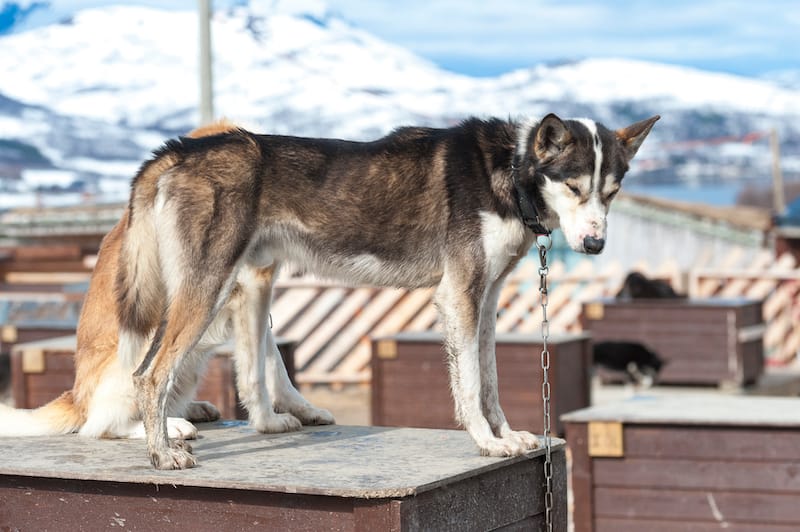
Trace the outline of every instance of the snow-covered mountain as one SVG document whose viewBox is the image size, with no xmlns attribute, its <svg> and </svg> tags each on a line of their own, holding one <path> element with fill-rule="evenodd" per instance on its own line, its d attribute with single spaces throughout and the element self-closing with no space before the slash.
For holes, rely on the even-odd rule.
<svg viewBox="0 0 800 532">
<path fill-rule="evenodd" d="M 751 144 L 679 143 L 686 140 L 738 136 L 778 127 L 784 148 L 784 172 L 800 174 L 800 91 L 774 82 L 629 60 L 593 59 L 555 65 L 540 65 L 494 78 L 472 78 L 454 74 L 352 26 L 320 2 L 247 3 L 241 0 L 229 0 L 216 10 L 213 20 L 215 106 L 217 113 L 261 132 L 360 139 L 375 138 L 400 125 L 449 125 L 469 116 L 539 116 L 552 111 L 565 116 L 591 116 L 614 128 L 658 112 L 663 118 L 643 149 L 636 169 L 643 179 L 768 176 L 768 150 L 763 140 Z M 120 5 L 56 13 L 44 2 L 19 4 L 15 21 L 0 36 L 0 191 L 21 193 L 31 188 L 22 175 L 39 168 L 35 181 L 40 189 L 65 189 L 64 171 L 73 173 L 72 191 L 98 193 L 104 197 L 122 197 L 138 163 L 166 137 L 186 132 L 197 125 L 197 13 Z M 54 170 L 52 183 L 48 185 L 47 170 Z M 0 32 L 6 7 L 0 8 Z"/>
</svg>

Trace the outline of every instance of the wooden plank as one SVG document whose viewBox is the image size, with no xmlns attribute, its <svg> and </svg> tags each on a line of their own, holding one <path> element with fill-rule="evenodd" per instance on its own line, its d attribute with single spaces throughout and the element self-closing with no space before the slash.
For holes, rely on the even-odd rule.
<svg viewBox="0 0 800 532">
<path fill-rule="evenodd" d="M 565 330 L 568 324 L 578 321 L 583 307 L 583 303 L 603 295 L 603 285 L 598 282 L 592 282 L 584 287 L 575 298 L 562 308 L 557 316 L 553 316 L 551 320 L 551 330 L 556 331 Z M 535 330 L 535 323 L 526 323 L 520 330 Z"/>
<path fill-rule="evenodd" d="M 279 334 L 288 338 L 295 339 L 299 342 L 303 342 L 309 334 L 311 334 L 331 312 L 344 298 L 348 289 L 337 287 L 329 287 L 322 290 L 319 295 L 304 311 L 302 315 L 292 321 L 288 327 L 276 328 Z"/>
<path fill-rule="evenodd" d="M 744 277 L 738 276 L 726 283 L 719 292 L 717 296 L 724 297 L 728 297 L 741 296 L 747 289 L 750 284 L 750 280 Z M 752 272 L 759 272 L 767 269 L 774 259 L 771 251 L 767 250 L 761 250 L 756 255 L 751 263 L 747 266 L 746 270 Z"/>
<path fill-rule="evenodd" d="M 746 296 L 757 300 L 764 299 L 775 287 L 777 283 L 776 279 L 771 279 L 760 276 L 745 293 Z M 773 264 L 767 273 L 787 273 L 791 272 L 795 269 L 796 263 L 792 255 L 784 254 Z"/>
<path fill-rule="evenodd" d="M 270 311 L 274 320 L 274 326 L 278 334 L 284 334 L 280 331 L 289 325 L 294 320 L 298 317 L 298 313 L 304 310 L 309 303 L 319 294 L 319 289 L 315 288 L 292 288 L 285 291 L 275 300 L 271 306 Z"/>
<path fill-rule="evenodd" d="M 79 245 L 62 244 L 59 245 L 21 246 L 12 248 L 13 252 L 14 261 L 18 263 L 45 261 L 62 261 L 66 260 L 79 261 L 82 259 L 82 251 Z"/>
<path fill-rule="evenodd" d="M 298 344 L 295 354 L 295 361 L 298 372 L 305 371 L 307 365 L 317 354 L 326 345 L 344 328 L 370 299 L 377 290 L 370 288 L 359 288 L 351 291 L 342 303 L 308 338 Z"/>
<path fill-rule="evenodd" d="M 526 290 L 520 290 L 507 306 L 498 316 L 496 328 L 497 332 L 516 332 L 521 330 L 520 323 L 527 319 L 536 319 L 541 320 L 541 310 L 539 306 L 541 297 L 539 290 L 539 278 L 537 273 L 536 278 L 531 280 Z M 571 292 L 575 285 L 574 280 L 560 282 L 554 293 L 549 296 L 554 307 L 559 305 L 558 301 L 559 295 Z M 551 266 L 550 285 L 560 276 L 564 273 L 564 265 L 561 261 Z M 579 274 L 591 271 L 591 264 L 583 261 L 579 266 L 583 268 Z M 564 294 L 564 298 L 569 296 Z"/>
<path fill-rule="evenodd" d="M 573 499 L 573 520 L 575 532 L 591 532 L 594 528 L 594 505 L 592 491 L 592 461 L 588 453 L 588 429 L 586 423 L 568 423 L 564 423 L 566 438 L 572 458 L 571 476 Z"/>
<path fill-rule="evenodd" d="M 2 270 L 8 274 L 13 272 L 16 273 L 23 273 L 27 272 L 36 273 L 74 273 L 81 272 L 90 273 L 81 259 L 71 260 L 42 260 L 20 261 L 15 261 L 2 264 Z"/>
<path fill-rule="evenodd" d="M 596 517 L 619 517 L 653 519 L 675 519 L 679 508 L 680 520 L 715 522 L 724 529 L 724 523 L 739 522 L 751 522 L 800 526 L 800 507 L 797 493 L 788 494 L 694 490 L 680 490 L 653 488 L 617 488 L 598 486 L 594 491 Z"/>
<path fill-rule="evenodd" d="M 432 299 L 431 303 L 424 307 L 407 327 L 405 327 L 405 331 L 418 332 L 432 330 L 438 322 L 438 312 L 436 309 Z"/>
<path fill-rule="evenodd" d="M 672 425 L 625 425 L 625 446 L 627 458 L 644 458 L 710 460 L 738 461 L 756 454 L 764 461 L 787 462 L 800 463 L 800 432 L 792 428 L 782 429 L 770 428 L 765 420 L 765 426 L 760 426 L 757 431 L 750 428 L 682 426 L 679 431 Z M 763 445 L 766 440 L 770 445 Z"/>
<path fill-rule="evenodd" d="M 378 338 L 395 334 L 401 331 L 405 325 L 425 307 L 429 304 L 433 289 L 422 289 L 407 292 L 392 311 L 384 315 L 368 334 L 373 338 Z M 369 338 L 362 338 L 359 342 L 341 362 L 336 371 L 345 373 L 363 371 L 369 363 L 372 355 L 372 348 Z"/>
<path fill-rule="evenodd" d="M 371 374 L 368 368 L 364 371 L 354 374 L 349 374 L 332 372 L 318 373 L 307 372 L 297 373 L 296 378 L 297 383 L 305 385 L 326 384 L 338 385 L 347 384 L 369 384 L 371 381 Z"/>
<path fill-rule="evenodd" d="M 702 279 L 698 277 L 691 277 L 692 281 L 689 286 L 689 297 L 698 298 L 708 297 L 714 294 L 722 284 L 720 280 L 716 279 Z M 742 248 L 736 246 L 725 257 L 720 263 L 720 268 L 731 268 L 740 261 L 744 253 Z"/>
<path fill-rule="evenodd" d="M 763 308 L 763 314 L 765 321 L 769 321 L 785 309 L 791 307 L 796 300 L 797 294 L 800 289 L 800 283 L 795 282 L 784 282 L 779 285 L 773 294 L 772 294 L 764 301 Z M 797 277 L 800 278 L 800 272 Z"/>
<path fill-rule="evenodd" d="M 792 492 L 800 494 L 800 463 L 783 461 L 766 462 L 757 458 L 737 460 L 734 464 L 728 460 L 690 460 L 674 458 L 655 458 L 649 457 L 635 458 L 627 457 L 623 460 L 603 458 L 595 458 L 593 462 L 593 477 L 595 486 L 603 486 L 633 488 L 639 487 L 647 488 L 656 486 L 660 489 L 694 489 L 728 491 Z"/>
<path fill-rule="evenodd" d="M 788 362 L 794 359 L 800 351 L 800 327 L 795 326 L 789 335 L 784 339 L 782 351 L 778 355 L 778 360 L 781 361 Z M 800 319 L 794 322 L 796 324 Z"/>
<path fill-rule="evenodd" d="M 372 422 L 378 425 L 403 425 L 433 427 L 455 427 L 445 355 L 439 335 L 430 335 L 427 341 L 407 340 L 401 335 L 395 337 L 397 357 L 389 359 L 374 358 L 373 365 L 375 372 L 372 384 L 374 403 Z M 541 432 L 542 419 L 540 351 L 541 342 L 500 337 L 496 348 L 498 377 L 501 400 L 506 416 L 513 427 Z M 553 402 L 553 432 L 559 434 L 564 430 L 558 416 L 569 408 L 583 408 L 589 405 L 588 360 L 585 350 L 589 339 L 574 336 L 555 339 L 550 346 L 552 357 L 563 362 L 552 369 L 551 378 Z"/>
<path fill-rule="evenodd" d="M 311 362 L 307 367 L 307 371 L 314 372 L 329 371 L 336 367 L 361 340 L 369 341 L 366 336 L 377 321 L 394 307 L 404 294 L 404 289 L 380 290 L 357 314 L 332 340 Z"/>
<path fill-rule="evenodd" d="M 8 272 L 3 275 L 4 281 L 8 283 L 37 284 L 71 284 L 85 282 L 89 280 L 92 273 L 88 271 L 84 273 L 54 272 Z"/>
<path fill-rule="evenodd" d="M 722 524 L 716 521 L 712 522 L 693 521 L 682 519 L 678 520 L 674 518 L 662 520 L 622 518 L 598 518 L 595 522 L 594 532 L 718 532 L 722 529 L 726 532 L 797 532 L 797 525 L 780 525 L 746 521 L 733 523 L 729 522 Z"/>
<path fill-rule="evenodd" d="M 376 326 L 370 334 L 375 337 L 386 336 L 400 332 L 425 306 L 429 304 L 433 295 L 434 288 L 424 289 L 412 290 L 405 293 L 403 298 L 391 312 L 386 314 Z"/>
<path fill-rule="evenodd" d="M 508 332 L 517 330 L 518 323 L 527 316 L 536 312 L 540 297 L 538 289 L 532 288 L 520 294 L 500 313 L 497 319 L 496 330 L 499 332 Z"/>
</svg>

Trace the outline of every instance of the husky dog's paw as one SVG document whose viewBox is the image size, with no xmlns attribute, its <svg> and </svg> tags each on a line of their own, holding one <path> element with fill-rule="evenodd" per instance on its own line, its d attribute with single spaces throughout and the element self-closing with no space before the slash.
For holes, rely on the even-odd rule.
<svg viewBox="0 0 800 532">
<path fill-rule="evenodd" d="M 274 413 L 260 420 L 251 422 L 255 429 L 262 433 L 278 433 L 298 431 L 302 429 L 302 424 L 300 420 L 292 414 L 284 413 Z"/>
<path fill-rule="evenodd" d="M 195 458 L 192 454 L 192 448 L 188 443 L 182 440 L 171 440 L 169 447 L 162 449 L 150 450 L 150 456 L 151 462 L 156 469 L 163 470 L 185 469 L 195 466 L 197 462 Z"/>
<path fill-rule="evenodd" d="M 335 419 L 331 412 L 325 409 L 315 407 L 311 405 L 308 405 L 301 408 L 291 410 L 291 413 L 300 420 L 303 425 L 328 425 L 335 424 Z"/>
<path fill-rule="evenodd" d="M 483 441 L 477 442 L 482 456 L 501 457 L 510 457 L 522 455 L 527 451 L 526 447 L 519 441 L 509 438 L 493 438 Z"/>
<path fill-rule="evenodd" d="M 188 406 L 186 410 L 186 419 L 192 422 L 208 422 L 220 419 L 221 415 L 218 409 L 211 403 L 207 401 L 192 401 Z"/>
<path fill-rule="evenodd" d="M 198 432 L 196 427 L 191 423 L 185 419 L 176 417 L 168 417 L 167 422 L 168 436 L 172 439 L 179 440 L 196 439 Z"/>
<path fill-rule="evenodd" d="M 531 450 L 539 448 L 541 445 L 539 438 L 535 435 L 527 431 L 518 431 L 508 430 L 502 434 L 502 438 L 512 440 L 517 442 L 527 450 Z"/>
</svg>

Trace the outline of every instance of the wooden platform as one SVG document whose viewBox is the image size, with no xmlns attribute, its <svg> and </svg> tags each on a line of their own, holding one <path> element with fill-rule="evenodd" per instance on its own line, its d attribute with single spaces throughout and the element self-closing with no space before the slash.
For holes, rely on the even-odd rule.
<svg viewBox="0 0 800 532">
<path fill-rule="evenodd" d="M 439 333 L 428 332 L 424 333 L 403 333 L 373 340 L 371 412 L 373 425 L 404 426 L 430 428 L 456 428 L 445 353 L 442 344 L 442 337 Z M 542 340 L 539 334 L 507 334 L 497 334 L 496 343 L 497 370 L 501 405 L 512 427 L 540 433 L 543 425 L 541 352 Z M 564 434 L 559 419 L 561 414 L 590 405 L 590 373 L 591 357 L 589 336 L 585 334 L 558 334 L 551 337 L 548 343 L 551 356 L 552 429 L 555 434 Z"/>
<path fill-rule="evenodd" d="M 482 457 L 464 431 L 335 426 L 307 428 L 296 434 L 262 435 L 238 421 L 200 425 L 200 439 L 193 445 L 200 464 L 196 468 L 182 471 L 157 471 L 150 468 L 143 441 L 85 439 L 76 435 L 42 438 L 3 439 L 0 457 L 0 529 L 43 530 L 57 523 L 60 530 L 95 530 L 117 527 L 133 530 L 354 530 L 358 531 L 471 530 L 541 530 L 543 525 L 543 451 L 508 459 Z M 567 531 L 566 476 L 563 440 L 554 440 L 555 530 Z"/>
<path fill-rule="evenodd" d="M 562 416 L 572 456 L 572 482 L 575 532 L 625 532 L 683 530 L 709 531 L 713 530 L 783 532 L 800 530 L 800 474 L 800 398 L 782 398 L 714 395 L 659 397 L 638 396 L 626 401 L 584 409 Z"/>
</svg>

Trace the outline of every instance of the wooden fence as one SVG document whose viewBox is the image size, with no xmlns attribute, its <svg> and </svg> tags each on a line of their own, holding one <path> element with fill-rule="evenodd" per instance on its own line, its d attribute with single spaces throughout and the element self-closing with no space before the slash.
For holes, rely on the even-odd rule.
<svg viewBox="0 0 800 532">
<path fill-rule="evenodd" d="M 690 271 L 689 286 L 689 294 L 693 297 L 744 297 L 764 300 L 763 313 L 767 328 L 764 338 L 765 355 L 768 363 L 775 364 L 785 364 L 795 359 L 800 351 L 800 270 L 793 256 L 787 253 L 775 261 L 769 252 L 760 252 L 751 257 L 748 266 L 707 269 L 701 268 Z"/>
<path fill-rule="evenodd" d="M 305 278 L 278 281 L 272 315 L 276 334 L 299 341 L 295 355 L 298 382 L 304 384 L 369 382 L 370 338 L 399 332 L 435 330 L 438 326 L 432 289 L 408 290 L 347 287 Z M 734 249 L 713 268 L 701 265 L 682 273 L 675 262 L 667 261 L 654 267 L 643 261 L 633 268 L 648 276 L 667 280 L 680 291 L 687 292 L 690 297 L 746 297 L 764 300 L 764 315 L 767 326 L 764 349 L 771 364 L 784 364 L 795 358 L 800 346 L 800 269 L 788 254 L 775 261 L 767 251 L 755 253 Z M 560 261 L 551 266 L 548 280 L 550 285 L 548 314 L 551 332 L 579 332 L 582 303 L 591 299 L 616 295 L 628 271 L 614 263 L 598 268 L 588 259 L 567 270 Z M 497 325 L 498 332 L 536 333 L 541 328 L 541 315 L 537 265 L 534 260 L 524 260 L 511 276 L 500 295 Z"/>
<path fill-rule="evenodd" d="M 349 287 L 313 279 L 286 275 L 277 282 L 272 313 L 276 334 L 298 342 L 295 357 L 298 382 L 302 384 L 370 382 L 370 338 L 406 331 L 417 332 L 437 329 L 437 314 L 432 301 L 433 289 L 408 290 Z M 765 352 L 770 364 L 785 364 L 796 358 L 800 344 L 800 269 L 791 256 L 785 255 L 776 260 L 769 251 L 734 248 L 712 262 L 700 260 L 686 272 L 675 261 L 667 260 L 653 266 L 643 261 L 625 269 L 615 262 L 597 263 L 586 258 L 568 269 L 558 260 L 551 265 L 548 279 L 550 286 L 548 314 L 551 332 L 579 332 L 582 304 L 591 299 L 616 295 L 628 271 L 636 269 L 648 276 L 668 280 L 676 289 L 693 297 L 746 297 L 764 300 Z M 65 248 L 56 253 L 51 251 L 43 257 L 36 250 L 6 251 L 7 255 L 0 263 L 0 325 L 12 321 L 39 321 L 62 315 L 62 307 L 77 308 L 81 293 L 65 287 L 70 283 L 87 280 L 93 265 L 91 259 Z M 500 295 L 497 324 L 498 332 L 534 333 L 540 330 L 541 315 L 536 261 L 526 258 L 511 275 Z"/>
</svg>

